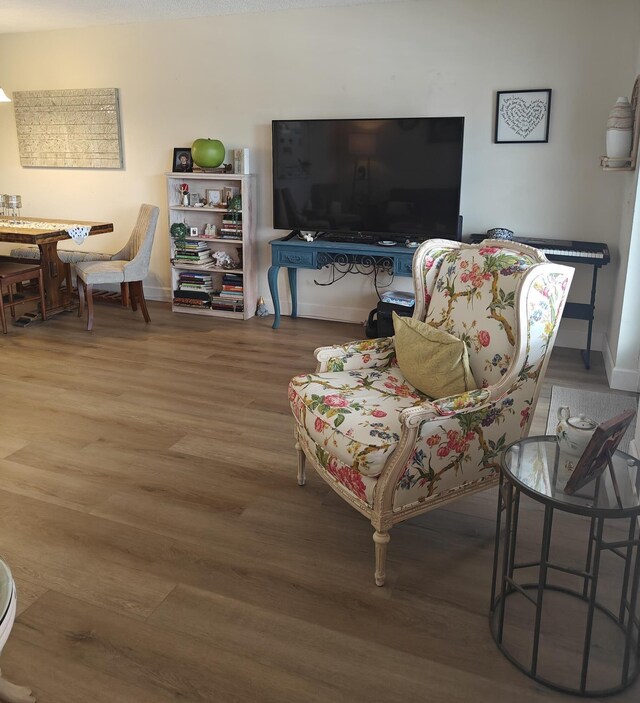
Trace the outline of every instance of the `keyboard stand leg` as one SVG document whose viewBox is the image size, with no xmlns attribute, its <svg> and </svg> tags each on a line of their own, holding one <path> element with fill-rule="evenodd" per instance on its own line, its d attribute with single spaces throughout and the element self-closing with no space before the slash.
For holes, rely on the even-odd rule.
<svg viewBox="0 0 640 703">
<path fill-rule="evenodd" d="M 582 350 L 581 354 L 585 368 L 588 370 L 590 369 L 590 357 L 592 337 L 593 322 L 595 309 L 595 304 L 597 281 L 598 266 L 594 264 L 593 271 L 590 305 L 591 309 L 590 317 L 588 321 L 588 325 L 586 349 Z"/>
</svg>

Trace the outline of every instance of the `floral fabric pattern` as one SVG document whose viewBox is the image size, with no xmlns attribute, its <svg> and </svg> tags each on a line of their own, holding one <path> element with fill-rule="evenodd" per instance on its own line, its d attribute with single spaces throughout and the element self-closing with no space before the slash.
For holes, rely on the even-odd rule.
<svg viewBox="0 0 640 703">
<path fill-rule="evenodd" d="M 374 500 L 384 484 L 385 495 L 377 498 L 384 504 L 389 504 L 399 520 L 403 511 L 419 512 L 420 505 L 462 493 L 471 486 L 491 485 L 498 473 L 501 452 L 509 444 L 528 433 L 539 380 L 553 342 L 572 275 L 571 268 L 551 264 L 531 250 L 520 250 L 517 245 L 468 245 L 439 241 L 424 243 L 415 255 L 416 313 L 431 324 L 464 340 L 468 347 L 471 367 L 479 389 L 431 401 L 406 381 L 397 365 L 392 337 L 317 349 L 318 372 L 295 377 L 289 384 L 289 398 L 302 448 L 327 481 L 353 500 L 374 510 Z M 407 433 L 416 432 L 415 440 L 402 451 L 397 481 L 378 484 L 378 476 L 390 467 L 389 459 Z"/>
<path fill-rule="evenodd" d="M 321 348 L 316 350 L 316 356 L 319 362 L 319 367 L 316 371 L 346 371 L 351 369 L 378 368 L 384 368 L 395 362 L 395 356 L 394 341 L 392 337 L 354 341 L 347 344 Z"/>
<path fill-rule="evenodd" d="M 427 421 L 421 425 L 415 447 L 399 481 L 394 499 L 394 509 L 399 509 L 434 496 L 442 496 L 475 482 L 482 482 L 498 476 L 500 453 L 507 445 L 525 435 L 528 428 L 538 378 L 559 321 L 559 309 L 567 294 L 568 278 L 562 274 L 553 273 L 536 278 L 521 304 L 526 306 L 529 327 L 525 336 L 527 343 L 524 356 L 511 386 L 500 398 L 477 409 L 463 409 L 439 420 Z M 501 338 L 504 345 L 508 344 L 508 337 L 504 333 Z M 452 402 L 463 403 L 462 398 L 454 398 Z"/>
<path fill-rule="evenodd" d="M 321 449 L 340 461 L 343 465 L 352 467 L 364 476 L 378 476 L 389 456 L 399 442 L 401 430 L 400 414 L 403 410 L 423 403 L 427 398 L 404 379 L 398 367 L 393 367 L 388 370 L 367 369 L 302 375 L 292 378 L 289 387 L 289 398 L 293 414 L 306 433 Z"/>
<path fill-rule="evenodd" d="M 469 349 L 471 370 L 479 387 L 486 387 L 498 381 L 506 372 L 513 358 L 513 348 L 515 344 L 515 293 L 522 276 L 535 261 L 529 256 L 502 248 L 485 246 L 480 248 L 471 248 L 452 251 L 444 257 L 431 297 L 427 318 L 427 322 L 465 341 Z"/>
<path fill-rule="evenodd" d="M 354 497 L 364 502 L 367 506 L 372 507 L 378 478 L 362 475 L 357 469 L 345 464 L 314 443 L 309 437 L 302 432 L 299 439 L 309 453 L 314 455 L 326 473 L 326 477 L 340 485 L 342 489 L 347 491 Z"/>
</svg>

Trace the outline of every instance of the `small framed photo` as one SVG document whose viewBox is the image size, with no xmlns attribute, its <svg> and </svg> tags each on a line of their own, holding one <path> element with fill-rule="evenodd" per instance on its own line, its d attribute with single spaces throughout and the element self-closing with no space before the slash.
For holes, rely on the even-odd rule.
<svg viewBox="0 0 640 703">
<path fill-rule="evenodd" d="M 551 97 L 552 89 L 531 89 L 516 91 L 497 91 L 495 122 L 495 143 L 548 143 Z"/>
<path fill-rule="evenodd" d="M 221 207 L 223 199 L 223 194 L 222 190 L 218 189 L 206 189 L 206 202 L 207 206 L 214 207 Z"/>
<path fill-rule="evenodd" d="M 229 186 L 224 186 L 222 194 L 222 201 L 225 207 L 229 207 L 230 201 L 236 196 L 240 194 L 240 190 L 239 187 Z"/>
<path fill-rule="evenodd" d="M 199 233 L 197 227 L 190 227 L 189 232 L 189 236 L 192 237 L 197 237 Z"/>
<path fill-rule="evenodd" d="M 174 148 L 173 153 L 173 163 L 172 172 L 193 172 L 193 165 L 190 148 L 186 147 L 181 148 Z"/>
<path fill-rule="evenodd" d="M 191 192 L 189 194 L 189 205 L 190 207 L 194 207 L 200 205 L 200 194 Z"/>
<path fill-rule="evenodd" d="M 579 460 L 564 489 L 564 493 L 570 495 L 600 475 L 610 464 L 612 455 L 622 438 L 635 415 L 635 410 L 630 409 L 599 425 L 595 430 L 584 452 Z"/>
</svg>

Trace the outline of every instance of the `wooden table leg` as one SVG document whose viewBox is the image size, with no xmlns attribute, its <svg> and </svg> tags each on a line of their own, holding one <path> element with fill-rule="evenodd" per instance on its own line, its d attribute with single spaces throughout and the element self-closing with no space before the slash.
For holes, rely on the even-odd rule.
<svg viewBox="0 0 640 703">
<path fill-rule="evenodd" d="M 57 249 L 57 242 L 37 244 L 40 250 L 44 284 L 47 314 L 56 314 L 71 309 L 71 290 L 66 288 L 62 289 L 62 284 L 66 281 L 65 274 L 65 265 L 58 256 Z"/>
</svg>

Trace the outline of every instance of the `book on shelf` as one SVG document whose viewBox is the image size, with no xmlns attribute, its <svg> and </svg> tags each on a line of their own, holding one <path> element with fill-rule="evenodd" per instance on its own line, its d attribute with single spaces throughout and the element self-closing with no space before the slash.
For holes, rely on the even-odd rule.
<svg viewBox="0 0 640 703">
<path fill-rule="evenodd" d="M 183 296 L 180 290 L 174 290 L 174 297 L 186 297 L 195 299 L 206 300 L 210 300 L 210 294 L 206 292 L 192 291 L 189 292 L 188 296 Z"/>
<path fill-rule="evenodd" d="M 176 250 L 176 254 L 204 255 L 211 254 L 210 250 L 208 246 L 200 247 L 192 247 L 194 248 L 187 247 L 183 247 L 177 246 L 175 250 Z"/>
<path fill-rule="evenodd" d="M 187 307 L 210 308 L 211 300 L 210 293 L 203 291 L 187 291 L 183 292 L 179 290 L 174 290 L 173 299 L 173 304 L 176 305 Z"/>
<path fill-rule="evenodd" d="M 213 168 L 207 168 L 201 167 L 194 165 L 192 172 L 195 173 L 213 173 L 220 174 L 228 172 L 224 166 Z"/>
<path fill-rule="evenodd" d="M 180 283 L 178 289 L 178 290 L 183 291 L 193 291 L 206 292 L 211 293 L 214 289 L 212 285 L 206 285 L 186 284 Z"/>
<path fill-rule="evenodd" d="M 180 255 L 176 255 L 175 260 L 179 262 L 203 263 L 212 261 L 212 257 L 209 255 L 201 257 L 195 256 Z"/>
<path fill-rule="evenodd" d="M 206 281 L 210 282 L 212 279 L 212 273 L 206 272 L 197 272 L 183 272 L 179 274 L 179 280 L 200 281 Z"/>
<path fill-rule="evenodd" d="M 175 267 L 182 268 L 190 269 L 192 268 L 197 270 L 216 269 L 213 259 L 208 261 L 200 263 L 195 263 L 188 261 L 173 259 L 172 258 L 171 262 Z"/>
<path fill-rule="evenodd" d="M 203 249 L 186 249 L 176 248 L 176 256 L 185 256 L 201 258 L 205 258 L 211 256 L 211 250 L 207 247 Z"/>
<path fill-rule="evenodd" d="M 192 252 L 206 252 L 210 251 L 208 245 L 203 242 L 199 241 L 196 243 L 192 243 L 176 244 L 175 249 L 177 251 Z"/>
<path fill-rule="evenodd" d="M 221 310 L 235 312 L 244 312 L 244 306 L 242 301 L 220 301 L 212 297 L 210 304 L 211 309 Z"/>
<path fill-rule="evenodd" d="M 211 303 L 204 301 L 200 301 L 188 299 L 177 298 L 173 300 L 173 305 L 177 307 L 185 307 L 203 309 L 211 309 Z"/>
</svg>

